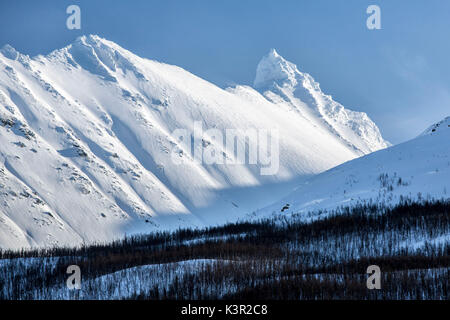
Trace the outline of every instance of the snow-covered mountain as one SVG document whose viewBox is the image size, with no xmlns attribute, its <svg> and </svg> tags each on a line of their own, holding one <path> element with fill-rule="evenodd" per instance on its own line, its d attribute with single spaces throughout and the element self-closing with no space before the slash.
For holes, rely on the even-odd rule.
<svg viewBox="0 0 450 320">
<path fill-rule="evenodd" d="M 439 199 L 450 199 L 450 117 L 447 118 L 433 125 L 418 137 L 409 141 L 347 162 L 309 179 L 284 199 L 256 212 L 256 216 L 260 217 L 283 214 L 288 215 L 294 213 L 299 214 L 310 212 L 315 213 L 311 216 L 304 214 L 306 220 L 318 218 L 321 210 L 353 205 L 364 202 L 383 203 L 387 205 L 394 205 L 406 199 L 418 200 L 430 198 Z"/>
<path fill-rule="evenodd" d="M 363 113 L 348 110 L 321 91 L 319 85 L 307 74 L 303 73 L 272 50 L 258 65 L 254 88 L 238 86 L 224 90 L 178 67 L 140 58 L 110 41 L 92 35 L 78 38 L 73 44 L 44 56 L 29 57 L 6 45 L 0 52 L 0 247 L 11 248 L 54 245 L 75 245 L 83 242 L 112 240 L 125 234 L 192 226 L 201 226 L 231 221 L 268 204 L 286 194 L 299 181 L 344 162 L 387 146 L 375 124 Z M 172 133 L 177 129 L 186 129 L 192 133 L 198 120 L 204 129 L 254 129 L 279 130 L 279 169 L 275 175 L 261 175 L 262 164 L 205 164 L 195 160 L 186 142 L 182 142 Z M 235 158 L 235 150 L 221 144 L 212 137 L 204 137 L 200 144 L 194 144 L 194 152 L 212 148 L 231 160 Z M 249 147 L 245 136 L 237 136 L 237 147 Z M 172 159 L 175 152 L 179 158 L 176 164 Z"/>
<path fill-rule="evenodd" d="M 319 126 L 324 126 L 348 146 L 360 154 L 366 154 L 385 147 L 391 145 L 383 139 L 377 126 L 368 118 L 367 114 L 346 109 L 339 103 L 333 100 L 331 96 L 325 94 L 321 91 L 320 86 L 309 74 L 300 72 L 295 64 L 287 61 L 277 53 L 274 48 L 258 64 L 254 87 L 264 94 L 266 98 L 274 103 L 287 102 L 291 107 L 293 112 L 297 113 L 309 122 Z"/>
</svg>

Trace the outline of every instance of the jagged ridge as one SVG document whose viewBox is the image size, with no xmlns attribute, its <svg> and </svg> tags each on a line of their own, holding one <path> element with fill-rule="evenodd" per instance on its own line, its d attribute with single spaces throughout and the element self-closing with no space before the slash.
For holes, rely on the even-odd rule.
<svg viewBox="0 0 450 320">
<path fill-rule="evenodd" d="M 277 199 L 306 177 L 323 171 L 350 159 L 385 146 L 381 136 L 357 134 L 372 131 L 374 125 L 365 118 L 350 117 L 356 124 L 350 131 L 356 132 L 349 143 L 349 135 L 327 124 L 309 101 L 295 104 L 283 97 L 278 101 L 275 96 L 287 91 L 265 91 L 264 96 L 252 88 L 240 86 L 224 90 L 180 68 L 141 58 L 110 41 L 92 35 L 78 38 L 73 44 L 44 56 L 31 58 L 5 46 L 0 53 L 0 166 L 1 170 L 0 247 L 16 247 L 77 244 L 87 241 L 110 240 L 125 234 L 177 228 L 181 226 L 202 226 L 234 220 Z M 195 161 L 186 146 L 171 136 L 173 130 L 180 128 L 192 129 L 194 121 L 202 121 L 204 128 L 229 129 L 263 128 L 269 130 L 276 128 L 280 131 L 280 169 L 275 176 L 260 176 L 261 165 L 207 165 Z M 212 145 L 230 158 L 234 157 L 233 151 L 208 138 L 198 148 L 204 149 Z M 181 164 L 175 165 L 171 159 L 173 149 L 180 155 Z M 336 105 L 337 115 L 353 115 Z M 238 137 L 238 145 L 246 146 L 245 137 Z M 294 106 L 298 112 L 292 113 Z"/>
</svg>

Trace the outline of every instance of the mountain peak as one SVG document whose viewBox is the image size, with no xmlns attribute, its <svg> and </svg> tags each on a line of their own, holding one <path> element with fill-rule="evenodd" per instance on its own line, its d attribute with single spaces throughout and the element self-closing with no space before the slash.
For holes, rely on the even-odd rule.
<svg viewBox="0 0 450 320">
<path fill-rule="evenodd" d="M 84 35 L 77 37 L 75 41 L 71 44 L 72 47 L 76 46 L 95 47 L 99 47 L 115 49 L 119 47 L 116 43 L 113 42 L 94 34 L 87 34 L 89 35 Z"/>
<path fill-rule="evenodd" d="M 347 144 L 362 154 L 387 147 L 388 144 L 382 137 L 377 126 L 371 121 L 365 113 L 357 112 L 347 109 L 336 101 L 330 96 L 323 93 L 318 82 L 311 76 L 298 70 L 297 66 L 283 58 L 275 49 L 271 49 L 261 60 L 258 65 L 254 82 L 254 88 L 263 93 L 270 101 L 284 101 L 304 114 L 312 111 L 319 117 L 322 122 Z M 278 96 L 274 100 L 274 96 Z M 350 132 L 347 128 L 351 128 Z"/>
<path fill-rule="evenodd" d="M 15 60 L 18 58 L 19 54 L 17 50 L 10 45 L 9 44 L 5 44 L 0 50 L 0 54 L 1 53 L 7 58 L 12 59 L 10 60 Z"/>
<path fill-rule="evenodd" d="M 97 41 L 106 40 L 95 34 L 89 34 L 87 35 L 82 35 L 76 38 L 75 42 L 84 42 Z"/>
<path fill-rule="evenodd" d="M 297 82 L 296 79 L 296 75 L 301 73 L 298 70 L 296 65 L 284 59 L 276 50 L 272 48 L 269 53 L 264 56 L 259 63 L 257 67 L 256 76 L 254 82 L 254 87 L 258 89 L 270 87 L 274 82 L 281 84 L 289 84 L 295 86 Z"/>
<path fill-rule="evenodd" d="M 115 73 L 117 69 L 121 69 L 125 71 L 130 71 L 134 73 L 137 78 L 144 79 L 145 77 L 134 64 L 135 55 L 114 42 L 93 34 L 78 36 L 73 43 L 62 49 L 66 58 L 75 63 L 84 69 L 94 74 L 98 75 L 105 80 L 116 82 L 117 80 Z M 56 50 L 57 53 L 62 50 Z"/>
<path fill-rule="evenodd" d="M 268 54 L 268 56 L 271 56 L 275 58 L 277 57 L 281 57 L 280 56 L 276 50 L 277 49 L 274 48 L 270 49 L 270 50 Z"/>
</svg>

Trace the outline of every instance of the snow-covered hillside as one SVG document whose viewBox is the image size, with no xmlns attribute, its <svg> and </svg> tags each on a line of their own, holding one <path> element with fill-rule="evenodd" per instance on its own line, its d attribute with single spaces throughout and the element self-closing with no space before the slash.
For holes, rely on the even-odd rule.
<svg viewBox="0 0 450 320">
<path fill-rule="evenodd" d="M 418 137 L 409 141 L 347 162 L 309 179 L 284 199 L 258 211 L 256 216 L 260 217 L 274 215 L 313 212 L 319 213 L 324 209 L 332 209 L 342 206 L 350 206 L 364 202 L 384 203 L 390 205 L 398 203 L 403 199 L 425 199 L 429 198 L 442 199 L 450 199 L 450 117 L 447 118 L 433 125 Z M 305 219 L 318 218 L 315 216 L 304 215 Z"/>
<path fill-rule="evenodd" d="M 259 64 L 254 87 L 240 86 L 224 90 L 178 67 L 140 58 L 112 42 L 96 36 L 82 36 L 70 45 L 44 56 L 29 57 L 6 45 L 0 52 L 0 247 L 12 248 L 54 245 L 75 245 L 83 242 L 111 240 L 130 233 L 223 223 L 238 218 L 283 196 L 296 184 L 306 178 L 354 158 L 387 146 L 375 124 L 363 113 L 349 111 L 322 93 L 318 85 L 309 75 L 302 73 L 272 50 Z M 187 146 L 171 134 L 177 129 L 193 130 L 195 121 L 200 121 L 204 130 L 212 128 L 220 130 L 253 128 L 279 131 L 279 169 L 276 175 L 261 175 L 262 165 L 207 164 L 196 162 Z M 234 151 L 222 146 L 210 136 L 193 149 L 205 149 L 211 146 L 231 159 L 235 158 Z M 248 147 L 245 135 L 237 138 L 237 146 Z M 172 158 L 174 150 L 179 156 L 178 164 Z"/>
</svg>

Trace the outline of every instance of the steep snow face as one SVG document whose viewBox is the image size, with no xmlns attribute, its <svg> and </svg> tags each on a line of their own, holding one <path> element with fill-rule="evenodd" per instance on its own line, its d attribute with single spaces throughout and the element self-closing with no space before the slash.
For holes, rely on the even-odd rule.
<svg viewBox="0 0 450 320">
<path fill-rule="evenodd" d="M 389 143 L 383 139 L 378 128 L 365 113 L 352 111 L 344 108 L 340 103 L 334 101 L 331 96 L 325 94 L 321 91 L 320 86 L 310 75 L 299 71 L 296 65 L 286 60 L 277 53 L 275 49 L 271 49 L 269 53 L 260 61 L 254 82 L 254 87 L 264 94 L 270 101 L 277 103 L 283 101 L 289 104 L 293 110 L 313 123 L 318 125 L 325 126 L 338 137 L 341 141 L 360 154 L 364 154 L 388 147 Z"/>
<path fill-rule="evenodd" d="M 430 127 L 424 134 L 410 141 L 347 162 L 318 175 L 306 181 L 287 197 L 257 212 L 256 217 L 285 214 L 311 212 L 319 209 L 334 209 L 341 206 L 351 206 L 359 203 L 371 201 L 375 203 L 395 204 L 406 198 L 415 199 L 421 198 L 450 199 L 450 117 Z M 303 215 L 306 220 L 317 216 Z"/>
<path fill-rule="evenodd" d="M 241 86 L 224 90 L 178 67 L 140 58 L 112 42 L 96 36 L 83 36 L 67 47 L 55 51 L 46 56 L 28 57 L 7 46 L 0 51 L 0 247 L 20 247 L 76 244 L 92 241 L 106 241 L 128 234 L 183 227 L 204 226 L 232 221 L 272 202 L 291 191 L 294 186 L 307 177 L 386 145 L 380 135 L 371 135 L 376 128 L 366 116 L 348 111 L 338 104 L 332 104 L 335 111 L 322 114 L 315 111 L 320 105 L 297 97 L 298 84 L 287 85 L 264 95 L 251 87 Z M 181 141 L 172 133 L 177 129 L 185 129 L 191 134 L 197 120 L 205 130 L 215 129 L 224 134 L 227 129 L 250 129 L 279 130 L 279 170 L 273 175 L 260 175 L 264 164 L 207 164 L 197 161 L 191 154 L 213 149 L 228 159 L 236 160 L 235 149 L 212 136 L 206 136 L 190 150 L 186 141 Z M 245 135 L 237 135 L 235 145 L 250 151 L 249 142 Z M 292 99 L 280 98 L 281 90 L 291 91 Z M 298 82 L 300 74 L 292 64 L 286 63 L 293 70 L 294 80 Z M 286 82 L 280 75 L 276 81 Z M 319 108 L 331 108 L 330 103 Z M 175 153 L 178 161 L 172 161 Z"/>
</svg>

